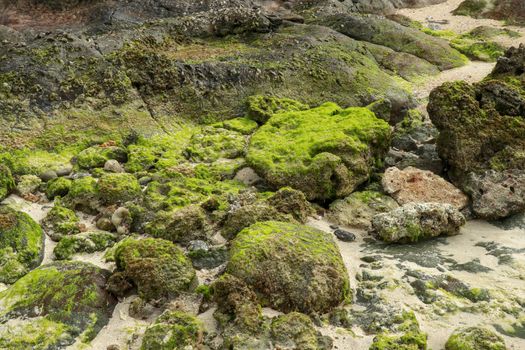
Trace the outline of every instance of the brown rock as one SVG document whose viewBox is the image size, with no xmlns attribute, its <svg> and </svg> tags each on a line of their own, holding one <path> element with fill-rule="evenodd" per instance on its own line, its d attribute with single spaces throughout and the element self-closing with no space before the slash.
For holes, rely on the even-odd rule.
<svg viewBox="0 0 525 350">
<path fill-rule="evenodd" d="M 386 169 L 382 182 L 384 190 L 389 194 L 401 205 L 413 202 L 418 203 L 424 203 L 433 202 L 450 204 L 459 209 L 464 208 L 468 203 L 468 197 L 460 190 L 453 185 L 437 175 L 429 171 L 422 170 L 412 167 L 408 167 L 403 170 L 394 167 Z"/>
</svg>

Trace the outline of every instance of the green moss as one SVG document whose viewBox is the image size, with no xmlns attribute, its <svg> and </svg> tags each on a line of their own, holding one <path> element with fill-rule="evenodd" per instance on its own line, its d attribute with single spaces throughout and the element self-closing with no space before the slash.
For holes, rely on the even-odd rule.
<svg viewBox="0 0 525 350">
<path fill-rule="evenodd" d="M 25 148 L 23 149 L 11 150 L 7 153 L 0 153 L 0 160 L 9 166 L 14 174 L 19 175 L 24 175 L 28 174 L 35 175 L 39 175 L 47 170 L 57 170 L 70 166 L 70 160 L 73 154 L 68 149 L 61 152 L 53 152 L 40 149 L 33 149 Z"/>
<path fill-rule="evenodd" d="M 247 155 L 247 162 L 274 187 L 278 188 L 288 186 L 303 191 L 309 200 L 321 200 L 348 195 L 360 184 L 368 179 L 375 165 L 380 162 L 389 146 L 390 129 L 387 123 L 379 119 L 367 108 L 354 108 L 342 109 L 334 103 L 326 103 L 319 107 L 305 111 L 276 114 L 252 136 Z"/>
<path fill-rule="evenodd" d="M 15 188 L 15 184 L 14 179 L 9 168 L 3 164 L 0 164 L 0 201 L 6 198 L 9 193 Z"/>
<path fill-rule="evenodd" d="M 309 108 L 307 105 L 291 99 L 285 98 L 281 98 L 270 96 L 254 95 L 256 96 L 251 96 L 247 99 L 248 117 L 259 123 L 264 123 L 275 114 L 284 112 L 299 111 L 305 110 Z"/>
<path fill-rule="evenodd" d="M 236 118 L 228 120 L 218 124 L 217 126 L 240 133 L 244 135 L 248 135 L 253 133 L 258 127 L 258 123 L 253 120 L 248 118 L 239 117 L 241 118 Z"/>
<path fill-rule="evenodd" d="M 221 158 L 232 159 L 242 156 L 246 145 L 246 138 L 240 133 L 221 128 L 208 127 L 204 127 L 201 131 L 193 135 L 188 146 L 185 150 L 185 153 L 189 160 L 196 162 L 212 162 Z"/>
<path fill-rule="evenodd" d="M 469 328 L 461 329 L 454 332 L 447 341 L 445 348 L 447 350 L 506 350 L 507 348 L 502 337 L 495 333 L 485 328 L 475 327 L 471 327 Z"/>
<path fill-rule="evenodd" d="M 67 195 L 72 185 L 72 180 L 62 177 L 50 180 L 47 184 L 46 190 L 45 192 L 48 199 L 52 200 L 58 196 L 63 197 Z"/>
<path fill-rule="evenodd" d="M 115 159 L 119 161 L 127 161 L 127 155 L 124 149 L 114 146 L 104 146 L 100 145 L 96 146 L 90 147 L 82 151 L 77 155 L 76 160 L 79 167 L 87 169 L 101 167 L 103 167 L 106 161 L 111 159 Z"/>
<path fill-rule="evenodd" d="M 313 323 L 308 316 L 297 312 L 292 312 L 290 313 L 273 318 L 271 324 L 271 335 L 277 347 L 310 350 L 317 350 L 323 348 L 319 341 L 319 336 Z"/>
<path fill-rule="evenodd" d="M 455 15 L 469 16 L 476 17 L 480 15 L 484 11 L 487 6 L 487 0 L 464 0 L 452 13 Z"/>
<path fill-rule="evenodd" d="M 232 242 L 230 253 L 230 260 L 226 268 L 229 273 L 242 279 L 259 293 L 265 303 L 283 311 L 297 310 L 308 313 L 316 311 L 326 311 L 339 304 L 347 301 L 352 297 L 346 269 L 342 261 L 341 256 L 331 236 L 321 231 L 305 226 L 274 221 L 268 221 L 255 224 L 241 231 Z"/>
<path fill-rule="evenodd" d="M 175 297 L 182 292 L 187 291 L 194 286 L 196 276 L 190 260 L 186 258 L 182 250 L 167 240 L 149 238 L 140 240 L 127 240 L 116 248 L 115 255 L 115 262 L 119 271 L 123 271 L 128 278 L 137 286 L 139 294 L 146 301 Z"/>
<path fill-rule="evenodd" d="M 420 330 L 418 322 L 413 312 L 404 312 L 394 319 L 394 327 L 395 332 L 393 333 L 386 331 L 379 334 L 375 337 L 373 343 L 368 350 L 427 350 L 427 335 Z"/>
<path fill-rule="evenodd" d="M 55 322 L 46 318 L 36 318 L 28 320 L 22 320 L 18 321 L 13 324 L 4 324 L 0 329 L 0 348 L 7 349 L 20 350 L 25 349 L 42 350 L 51 348 L 60 342 L 68 328 L 66 325 L 60 322 Z"/>
<path fill-rule="evenodd" d="M 150 235 L 157 238 L 162 238 L 173 242 L 182 243 L 187 243 L 193 240 L 207 240 L 210 229 L 204 210 L 200 206 L 190 205 L 183 208 L 169 212 L 161 212 L 157 213 L 152 221 L 146 225 L 145 232 Z"/>
<path fill-rule="evenodd" d="M 182 350 L 191 347 L 199 347 L 203 340 L 203 326 L 200 320 L 193 316 L 182 312 L 174 311 L 166 311 L 156 319 L 154 323 L 146 329 L 140 350 Z"/>
<path fill-rule="evenodd" d="M 80 220 L 74 211 L 63 206 L 59 203 L 56 203 L 53 207 L 48 213 L 46 217 L 43 221 L 43 224 L 46 229 L 47 233 L 53 240 L 58 241 L 62 239 L 62 237 L 75 234 L 80 232 L 79 224 Z"/>
<path fill-rule="evenodd" d="M 74 180 L 67 195 L 64 197 L 63 202 L 64 206 L 74 209 L 84 210 L 89 212 L 93 212 L 95 207 L 98 203 L 99 194 L 98 193 L 98 188 L 96 179 L 90 176 L 88 176 Z"/>
<path fill-rule="evenodd" d="M 213 289 L 208 285 L 207 285 L 201 284 L 203 285 L 199 285 L 195 290 L 195 293 L 201 294 L 202 295 L 204 300 L 206 301 L 210 301 L 212 299 L 213 295 Z"/>
<path fill-rule="evenodd" d="M 109 204 L 123 203 L 131 200 L 138 199 L 141 195 L 141 187 L 136 177 L 131 174 L 123 173 L 112 173 L 108 174 L 104 174 L 98 182 L 98 193 L 102 201 Z"/>
<path fill-rule="evenodd" d="M 112 234 L 108 232 L 98 231 L 71 236 L 63 237 L 54 248 L 53 252 L 57 260 L 66 260 L 71 258 L 74 254 L 81 253 L 93 253 L 97 251 L 102 251 L 112 246 L 116 242 L 116 237 Z"/>
<path fill-rule="evenodd" d="M 8 207 L 0 206 L 0 282 L 5 283 L 13 283 L 19 278 L 26 274 L 30 270 L 38 266 L 42 259 L 43 249 L 43 232 L 41 227 L 28 215 L 22 212 L 16 211 Z"/>
</svg>

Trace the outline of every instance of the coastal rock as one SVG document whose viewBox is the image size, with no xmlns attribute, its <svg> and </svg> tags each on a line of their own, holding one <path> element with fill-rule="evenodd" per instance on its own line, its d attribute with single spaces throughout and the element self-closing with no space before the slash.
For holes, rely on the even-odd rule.
<svg viewBox="0 0 525 350">
<path fill-rule="evenodd" d="M 391 167 L 386 170 L 382 179 L 383 189 L 397 201 L 401 205 L 413 202 L 418 203 L 426 203 L 430 202 L 451 204 L 458 209 L 464 208 L 468 203 L 468 197 L 453 185 L 437 175 L 429 171 L 420 170 L 413 167 L 408 167 L 402 170 L 395 167 Z"/>
<path fill-rule="evenodd" d="M 450 337 L 445 346 L 445 350 L 506 350 L 507 348 L 502 337 L 488 329 L 479 327 L 472 327 L 456 330 Z"/>
<path fill-rule="evenodd" d="M 6 198 L 8 194 L 10 194 L 15 187 L 15 182 L 10 169 L 6 166 L 4 164 L 0 164 L 0 200 L 2 200 Z"/>
<path fill-rule="evenodd" d="M 449 204 L 435 203 L 409 203 L 390 212 L 376 215 L 372 220 L 372 225 L 370 232 L 386 242 L 413 243 L 421 240 L 444 235 L 450 236 L 459 234 L 460 227 L 465 224 L 465 218 L 455 207 Z"/>
</svg>

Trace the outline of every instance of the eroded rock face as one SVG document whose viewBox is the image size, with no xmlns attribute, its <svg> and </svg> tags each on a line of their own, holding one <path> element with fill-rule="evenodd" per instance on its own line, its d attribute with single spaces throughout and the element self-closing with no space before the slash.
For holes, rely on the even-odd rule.
<svg viewBox="0 0 525 350">
<path fill-rule="evenodd" d="M 372 220 L 372 225 L 370 232 L 386 242 L 413 243 L 422 240 L 443 235 L 451 236 L 459 234 L 460 227 L 466 223 L 464 216 L 453 206 L 449 204 L 433 203 L 410 203 L 386 213 L 376 215 Z"/>
<path fill-rule="evenodd" d="M 338 249 L 330 235 L 316 229 L 301 225 L 272 221 L 268 221 L 255 224 L 240 232 L 232 243 L 227 271 L 231 274 L 243 280 L 259 294 L 266 304 L 284 312 L 296 310 L 306 313 L 319 312 L 324 312 L 348 300 L 350 292 L 347 272 Z"/>
<path fill-rule="evenodd" d="M 394 167 L 386 169 L 382 181 L 383 189 L 389 194 L 401 205 L 413 202 L 418 203 L 426 203 L 431 202 L 451 204 L 458 209 L 464 208 L 468 203 L 468 197 L 453 185 L 437 175 L 429 171 L 420 170 L 413 167 L 408 167 L 402 170 Z"/>
</svg>

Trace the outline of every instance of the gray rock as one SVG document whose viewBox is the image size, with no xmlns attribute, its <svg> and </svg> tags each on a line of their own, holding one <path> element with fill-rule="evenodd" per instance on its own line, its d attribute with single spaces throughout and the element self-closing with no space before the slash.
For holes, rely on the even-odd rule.
<svg viewBox="0 0 525 350">
<path fill-rule="evenodd" d="M 53 170 L 47 170 L 40 174 L 39 176 L 42 181 L 47 182 L 58 177 L 57 173 Z"/>
<path fill-rule="evenodd" d="M 460 227 L 465 224 L 466 221 L 463 215 L 453 206 L 449 204 L 435 203 L 410 203 L 386 213 L 376 215 L 372 220 L 372 227 L 370 232 L 386 242 L 413 243 L 421 240 L 444 235 L 450 236 L 459 234 Z"/>
<path fill-rule="evenodd" d="M 117 160 L 111 159 L 110 158 L 104 165 L 104 170 L 109 172 L 116 173 L 123 173 L 125 172 L 124 168 Z"/>
<path fill-rule="evenodd" d="M 21 176 L 17 184 L 16 190 L 19 195 L 23 196 L 36 192 L 36 191 L 42 183 L 42 181 L 38 176 L 32 175 L 25 175 Z"/>
<path fill-rule="evenodd" d="M 240 181 L 241 182 L 247 186 L 253 186 L 261 183 L 263 180 L 253 169 L 249 167 L 246 167 L 238 171 L 234 178 L 234 180 Z"/>
<path fill-rule="evenodd" d="M 70 175 L 73 169 L 74 168 L 70 165 L 66 165 L 68 166 L 65 166 L 56 170 L 56 173 L 58 177 L 61 177 Z"/>
<path fill-rule="evenodd" d="M 340 229 L 336 229 L 334 232 L 334 235 L 340 240 L 346 242 L 351 242 L 356 240 L 356 236 L 355 234 L 345 230 Z"/>
<path fill-rule="evenodd" d="M 525 211 L 525 170 L 512 170 L 501 172 L 490 170 L 479 175 L 472 172 L 466 182 L 465 191 L 472 197 L 472 205 L 474 213 L 479 217 L 486 219 L 500 219 Z"/>
</svg>

